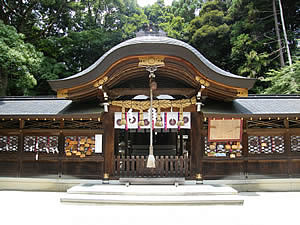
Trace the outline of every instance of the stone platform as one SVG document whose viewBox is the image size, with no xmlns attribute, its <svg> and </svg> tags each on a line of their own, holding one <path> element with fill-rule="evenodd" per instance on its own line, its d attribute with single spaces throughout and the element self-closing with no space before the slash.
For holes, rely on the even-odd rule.
<svg viewBox="0 0 300 225">
<path fill-rule="evenodd" d="M 244 201 L 242 197 L 238 195 L 238 192 L 234 189 L 228 186 L 218 185 L 181 185 L 177 186 L 173 185 L 128 185 L 130 186 L 123 185 L 101 184 L 86 183 L 72 187 L 67 192 L 60 200 L 65 203 L 110 204 L 155 204 L 159 205 L 168 204 L 179 204 L 216 205 L 242 205 Z"/>
</svg>

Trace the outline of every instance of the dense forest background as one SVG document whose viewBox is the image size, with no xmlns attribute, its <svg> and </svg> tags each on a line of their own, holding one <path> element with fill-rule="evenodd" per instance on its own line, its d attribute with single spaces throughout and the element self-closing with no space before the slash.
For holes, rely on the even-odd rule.
<svg viewBox="0 0 300 225">
<path fill-rule="evenodd" d="M 158 25 L 170 37 L 182 40 L 192 45 L 211 61 L 223 69 L 242 76 L 252 77 L 258 79 L 252 93 L 280 94 L 291 94 L 300 93 L 300 55 L 299 50 L 300 20 L 300 10 L 299 1 L 291 0 L 282 1 L 286 29 L 293 62 L 291 67 L 288 63 L 279 10 L 278 0 L 186 0 L 174 0 L 171 6 L 166 6 L 163 0 L 158 0 L 154 5 L 141 8 L 135 0 L 12 0 L 0 0 L 0 96 L 7 95 L 46 95 L 53 94 L 46 80 L 65 78 L 86 68 L 92 64 L 102 55 L 112 47 L 125 40 L 135 37 L 135 33 L 142 28 L 144 24 L 152 23 Z M 277 39 L 275 25 L 275 18 L 277 14 L 281 45 L 280 49 Z M 283 59 L 279 59 L 282 51 Z"/>
</svg>

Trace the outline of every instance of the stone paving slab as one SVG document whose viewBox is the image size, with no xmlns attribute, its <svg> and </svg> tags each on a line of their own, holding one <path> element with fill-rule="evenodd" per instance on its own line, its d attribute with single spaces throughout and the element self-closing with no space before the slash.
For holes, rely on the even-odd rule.
<svg viewBox="0 0 300 225">
<path fill-rule="evenodd" d="M 239 193 L 231 187 L 222 185 L 181 185 L 177 186 L 173 185 L 131 185 L 127 186 L 123 185 L 113 185 L 105 184 L 101 185 L 97 184 L 87 183 L 85 184 L 77 185 L 67 190 L 67 192 L 71 194 L 83 194 L 106 195 L 132 195 L 155 196 L 183 196 L 216 195 L 235 195 Z"/>
<path fill-rule="evenodd" d="M 183 205 L 181 204 L 188 205 L 192 204 L 201 205 L 242 205 L 244 201 L 240 196 L 234 195 L 200 196 L 145 196 L 123 195 L 102 195 L 80 194 L 66 194 L 65 196 L 61 197 L 60 201 L 66 203 L 75 203 L 98 204 L 141 204 L 164 205 Z"/>
</svg>

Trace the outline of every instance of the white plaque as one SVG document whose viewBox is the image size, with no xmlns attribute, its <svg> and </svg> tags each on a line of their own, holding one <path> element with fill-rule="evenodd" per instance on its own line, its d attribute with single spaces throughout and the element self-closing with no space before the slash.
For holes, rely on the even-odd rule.
<svg viewBox="0 0 300 225">
<path fill-rule="evenodd" d="M 96 134 L 95 137 L 95 153 L 102 153 L 102 134 Z"/>
</svg>

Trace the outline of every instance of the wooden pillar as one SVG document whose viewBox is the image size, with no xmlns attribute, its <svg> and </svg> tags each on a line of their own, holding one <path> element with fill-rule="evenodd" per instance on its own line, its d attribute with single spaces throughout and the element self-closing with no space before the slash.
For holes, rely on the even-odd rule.
<svg viewBox="0 0 300 225">
<path fill-rule="evenodd" d="M 201 179 L 202 179 L 202 166 L 203 150 L 203 146 L 202 144 L 203 140 L 203 136 L 201 131 L 203 128 L 203 120 L 201 114 L 197 112 L 191 112 L 191 123 L 192 121 L 191 128 L 191 178 L 196 179 L 194 178 Z"/>
<path fill-rule="evenodd" d="M 244 178 L 248 179 L 248 135 L 247 131 L 248 127 L 248 123 L 247 119 L 243 119 L 243 128 L 242 143 L 241 143 L 243 148 L 242 149 L 242 156 L 244 160 L 243 163 L 243 168 Z"/>
<path fill-rule="evenodd" d="M 288 177 L 293 177 L 294 172 L 293 171 L 293 167 L 291 159 L 291 137 L 289 129 L 289 122 L 287 118 L 285 119 L 284 120 L 284 125 L 286 129 L 284 135 L 284 140 L 285 154 L 287 158 L 287 169 Z"/>
<path fill-rule="evenodd" d="M 24 146 L 24 136 L 23 131 L 21 128 L 18 138 L 19 138 L 18 149 L 18 166 L 17 171 L 18 169 L 17 176 L 20 177 L 21 177 L 23 173 L 23 164 L 24 150 L 23 152 Z"/>
<path fill-rule="evenodd" d="M 114 113 L 112 112 L 108 112 L 103 114 L 103 124 L 104 132 L 103 136 L 104 156 L 104 178 L 108 180 L 110 176 L 113 176 L 114 166 Z"/>
<path fill-rule="evenodd" d="M 19 138 L 18 149 L 18 161 L 17 176 L 20 177 L 22 176 L 23 172 L 23 165 L 24 149 L 24 137 L 23 130 L 25 125 L 25 121 L 23 120 L 19 120 L 19 129 L 20 129 L 18 137 Z"/>
<path fill-rule="evenodd" d="M 65 154 L 65 139 L 64 135 L 62 131 L 60 131 L 58 138 L 58 149 L 59 153 L 57 159 L 58 157 L 58 163 L 57 161 L 58 165 L 57 164 L 58 172 L 58 176 L 59 178 L 63 177 L 63 170 L 64 164 L 63 166 Z"/>
<path fill-rule="evenodd" d="M 180 132 L 180 143 L 179 154 L 180 156 L 183 155 L 183 133 L 181 129 Z"/>
</svg>

